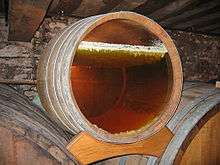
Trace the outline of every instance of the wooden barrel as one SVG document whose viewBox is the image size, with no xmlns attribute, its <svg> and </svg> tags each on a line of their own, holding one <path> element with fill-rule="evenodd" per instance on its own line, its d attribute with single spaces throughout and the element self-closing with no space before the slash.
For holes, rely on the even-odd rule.
<svg viewBox="0 0 220 165">
<path fill-rule="evenodd" d="M 220 89 L 215 88 L 213 84 L 189 82 L 185 82 L 184 85 L 183 92 L 180 104 L 177 112 L 172 118 L 167 125 L 174 135 L 172 139 L 168 145 L 165 151 L 161 157 L 147 156 L 148 157 L 140 156 L 127 156 L 111 159 L 97 163 L 97 165 L 109 164 L 116 165 L 122 164 L 127 165 L 132 164 L 136 165 L 137 164 L 158 165 L 158 164 L 162 165 L 167 164 L 165 165 L 179 164 L 183 165 L 187 164 L 192 165 L 218 165 L 220 162 L 220 95 Z"/>
<path fill-rule="evenodd" d="M 15 90 L 8 86 L 0 84 L 0 165 L 10 165 L 14 164 L 25 165 L 44 165 L 42 164 L 52 165 L 65 164 L 63 165 L 77 164 L 77 162 L 69 155 L 64 146 L 65 146 L 70 138 L 70 136 L 50 120 L 44 112 L 35 105 L 32 104 L 24 95 L 18 94 Z"/>
<path fill-rule="evenodd" d="M 67 28 L 53 39 L 45 52 L 41 57 L 38 67 L 38 90 L 41 101 L 44 107 L 50 114 L 54 120 L 66 129 L 74 134 L 85 131 L 100 140 L 119 143 L 128 143 L 137 141 L 146 138 L 159 131 L 165 125 L 175 112 L 177 106 L 179 102 L 182 88 L 182 71 L 180 59 L 174 43 L 166 32 L 156 23 L 150 19 L 135 13 L 129 12 L 117 12 L 101 15 L 93 16 L 79 21 Z M 113 67 L 105 65 L 105 62 L 102 66 L 90 65 L 86 65 L 76 62 L 76 51 L 81 41 L 100 42 L 115 44 L 125 44 L 145 46 L 164 45 L 168 52 L 160 62 L 152 64 L 146 64 L 128 67 L 118 65 Z M 110 63 L 114 64 L 114 61 L 102 60 L 109 64 Z"/>
</svg>

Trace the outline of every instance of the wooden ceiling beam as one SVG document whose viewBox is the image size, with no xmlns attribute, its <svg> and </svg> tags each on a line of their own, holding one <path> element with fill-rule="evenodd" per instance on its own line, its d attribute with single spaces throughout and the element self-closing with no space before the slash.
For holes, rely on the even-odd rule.
<svg viewBox="0 0 220 165">
<path fill-rule="evenodd" d="M 160 1 L 156 0 L 147 0 L 146 3 L 145 3 L 141 5 L 135 9 L 136 10 L 134 11 L 147 16 L 153 12 L 163 7 L 171 2 L 175 1 L 173 0 L 164 0 Z"/>
<path fill-rule="evenodd" d="M 212 31 L 210 31 L 210 33 L 220 35 L 220 29 L 218 28 Z"/>
<path fill-rule="evenodd" d="M 11 40 L 26 41 L 30 41 L 43 19 L 52 0 L 39 0 L 35 1 L 31 0 L 10 0 L 9 3 L 8 21 L 9 25 L 9 34 L 8 39 Z"/>
<path fill-rule="evenodd" d="M 114 12 L 117 11 L 121 11 L 126 10 L 131 11 L 144 4 L 149 0 L 124 0 L 122 1 L 110 11 Z"/>
<path fill-rule="evenodd" d="M 72 13 L 73 16 L 80 17 L 82 18 L 94 15 L 105 13 L 110 11 L 111 10 L 121 2 L 118 0 L 81 0 L 81 2 L 80 4 Z"/>
<path fill-rule="evenodd" d="M 162 20 L 166 18 L 172 14 L 174 14 L 179 11 L 196 2 L 198 0 L 176 0 L 159 9 L 149 15 L 148 16 L 153 19 L 158 21 Z"/>
<path fill-rule="evenodd" d="M 81 0 L 52 0 L 52 2 L 49 7 L 47 14 L 49 16 L 53 16 L 57 14 L 62 14 L 66 16 L 69 15 L 71 15 L 73 11 L 77 9 L 80 6 Z"/>
<path fill-rule="evenodd" d="M 220 19 L 220 11 L 216 11 L 216 12 L 205 15 L 201 17 L 189 20 L 185 22 L 182 22 L 176 25 L 172 26 L 172 29 L 179 29 L 184 30 L 188 28 L 196 28 L 193 26 L 197 26 L 198 27 L 200 25 L 204 24 L 208 24 L 209 22 L 210 21 L 218 19 Z"/>
<path fill-rule="evenodd" d="M 218 29 L 219 28 L 220 30 L 220 22 L 216 22 L 215 24 L 210 24 L 207 26 L 201 28 L 197 28 L 197 30 L 203 32 L 207 32 Z"/>
<path fill-rule="evenodd" d="M 184 21 L 188 19 L 188 20 L 193 16 L 198 14 L 199 13 L 203 13 L 219 5 L 219 0 L 213 0 L 215 1 L 211 1 L 207 3 L 203 3 L 200 5 L 191 10 L 187 10 L 181 14 L 177 15 L 178 16 L 171 17 L 162 21 L 163 22 L 160 22 L 161 25 L 167 27 L 171 26 L 176 23 Z"/>
</svg>

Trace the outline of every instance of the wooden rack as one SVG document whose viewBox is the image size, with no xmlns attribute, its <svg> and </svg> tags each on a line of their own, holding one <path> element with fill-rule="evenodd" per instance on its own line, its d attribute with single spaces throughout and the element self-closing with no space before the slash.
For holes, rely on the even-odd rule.
<svg viewBox="0 0 220 165">
<path fill-rule="evenodd" d="M 98 140 L 93 137 L 87 133 L 86 132 L 82 132 L 79 134 L 68 144 L 67 149 L 81 164 L 88 164 L 96 162 L 101 160 L 119 156 L 132 154 L 147 155 L 151 155 L 159 157 L 163 152 L 173 136 L 173 135 L 167 127 L 162 128 L 160 131 L 149 138 L 144 140 L 133 143 L 125 144 L 121 144 L 109 143 Z"/>
</svg>

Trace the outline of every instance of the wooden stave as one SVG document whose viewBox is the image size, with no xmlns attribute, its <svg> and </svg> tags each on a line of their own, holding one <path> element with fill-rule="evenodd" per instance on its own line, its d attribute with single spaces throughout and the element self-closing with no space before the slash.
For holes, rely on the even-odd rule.
<svg viewBox="0 0 220 165">
<path fill-rule="evenodd" d="M 65 147 L 68 142 L 72 136 L 65 132 L 48 118 L 46 113 L 36 105 L 32 103 L 24 96 L 20 94 L 10 87 L 5 85 L 0 84 L 0 130 L 4 133 L 11 135 L 13 137 L 13 141 L 11 143 L 15 143 L 22 144 L 22 147 L 29 149 L 31 151 L 25 151 L 25 153 L 23 149 L 24 156 L 21 155 L 13 159 L 13 161 L 17 161 L 26 164 L 30 163 L 30 157 L 38 160 L 32 164 L 38 164 L 39 162 L 69 165 L 72 164 L 78 164 L 75 158 L 69 154 Z M 0 159 L 0 164 L 3 163 L 4 164 L 10 162 L 10 158 L 4 157 L 4 152 L 2 154 L 3 156 L 1 161 Z M 6 149 L 1 149 L 0 151 L 8 151 L 13 150 L 10 148 Z M 22 148 L 13 152 L 16 152 L 22 151 Z M 4 137 L 0 140 L 5 140 Z M 9 153 L 7 152 L 6 155 L 7 157 Z"/>
<path fill-rule="evenodd" d="M 129 155 L 127 156 L 123 156 L 110 159 L 109 159 L 95 163 L 91 164 L 94 165 L 155 165 L 157 163 L 158 159 L 157 157 L 153 156 L 134 155 Z"/>
<path fill-rule="evenodd" d="M 206 111 L 205 112 L 204 114 L 200 114 L 201 112 L 200 113 L 195 111 L 194 114 L 201 117 L 197 122 L 197 123 L 193 125 L 193 127 L 188 126 L 192 120 L 189 119 L 184 122 L 179 128 L 176 132 L 174 137 L 169 144 L 164 154 L 161 159 L 159 164 L 164 164 L 165 162 L 168 164 L 179 164 L 180 160 L 181 162 L 181 157 L 183 154 L 184 153 L 180 153 L 185 150 L 190 143 L 191 141 L 202 126 L 204 124 L 213 116 L 220 110 L 216 110 L 215 105 L 218 104 L 220 99 L 216 100 L 212 99 L 214 100 L 208 100 L 214 102 L 212 103 L 207 106 L 201 106 L 200 108 Z M 220 94 L 219 94 L 215 96 L 220 98 Z M 187 131 L 187 134 L 183 134 L 186 133 Z M 194 118 L 196 117 L 195 115 Z"/>
<path fill-rule="evenodd" d="M 133 162 L 132 158 L 133 159 L 137 160 L 137 165 L 139 165 L 138 161 L 145 160 L 143 164 L 150 165 L 162 165 L 167 164 L 165 165 L 179 164 L 183 155 L 182 151 L 186 150 L 187 147 L 198 132 L 207 121 L 216 114 L 219 113 L 220 108 L 216 109 L 215 107 L 220 104 L 220 90 L 215 88 L 213 84 L 204 83 L 200 82 L 184 82 L 183 90 L 183 94 L 181 98 L 180 105 L 186 105 L 187 108 L 181 108 L 179 107 L 177 111 L 166 126 L 168 128 L 173 132 L 174 136 L 161 157 L 156 157 L 148 155 L 149 156 L 136 156 L 138 155 L 130 156 L 119 157 L 112 159 L 110 159 L 97 163 L 97 165 L 103 165 L 107 164 L 116 165 L 120 164 L 129 165 Z M 184 120 L 182 120 L 186 114 L 192 114 L 196 112 L 196 107 L 189 105 L 194 104 L 199 105 L 200 110 L 205 108 L 201 108 L 206 103 L 203 103 L 207 101 L 206 112 L 197 119 L 197 121 L 191 129 L 187 130 L 189 134 L 183 138 L 177 138 L 176 135 L 179 129 L 184 126 Z M 202 92 L 191 100 L 189 100 L 185 97 L 184 99 L 184 94 L 190 93 L 193 88 L 196 88 Z M 179 148 L 177 152 L 174 148 L 177 144 Z M 176 117 L 180 118 L 180 122 L 176 122 Z M 179 139 L 183 141 L 176 144 L 173 144 L 179 140 Z M 182 110 L 184 110 L 188 113 L 183 113 Z M 192 122 L 188 122 L 188 124 L 190 123 Z"/>
<path fill-rule="evenodd" d="M 190 109 L 185 109 L 187 112 L 188 110 L 187 114 L 179 112 L 177 112 L 174 116 L 168 124 L 167 128 L 171 127 L 171 131 L 173 132 L 174 136 L 171 141 L 168 145 L 158 164 L 178 164 L 181 159 L 180 152 L 183 148 L 181 147 L 187 148 L 191 141 L 195 135 L 204 124 L 213 116 L 217 113 L 219 112 L 219 108 L 214 108 L 219 105 L 220 101 L 220 90 L 215 88 L 214 84 L 212 87 L 212 91 L 205 96 L 200 96 L 199 98 L 195 99 L 196 101 L 196 106 Z M 175 122 L 171 121 L 175 118 L 175 116 L 179 116 L 180 120 L 180 122 Z M 188 119 L 184 116 L 186 116 L 189 115 Z M 194 119 L 192 120 L 193 115 L 194 115 Z M 194 103 L 193 101 L 192 104 Z"/>
<path fill-rule="evenodd" d="M 218 165 L 220 161 L 220 145 L 219 141 L 220 137 L 220 130 L 219 132 L 220 125 L 220 121 L 219 104 L 214 107 L 213 106 L 213 110 L 204 116 L 202 120 L 200 120 L 196 126 L 190 133 L 184 142 L 175 159 L 174 164 L 186 165 L 187 164 L 202 164 L 206 165 L 207 164 Z"/>
<path fill-rule="evenodd" d="M 172 118 L 167 125 L 167 126 L 171 131 L 171 132 L 175 133 L 175 126 L 176 128 L 178 123 L 179 124 L 183 117 L 189 113 L 191 109 L 193 109 L 196 105 L 205 100 L 214 94 L 218 93 L 220 91 L 213 86 L 214 85 L 203 83 L 196 83 L 196 85 L 193 84 L 185 90 L 183 90 L 182 97 L 176 113 Z M 196 95 L 193 96 L 192 93 L 193 89 L 196 94 Z M 186 84 L 187 86 L 188 82 L 184 84 L 185 86 Z M 190 96 L 189 98 L 187 97 Z"/>
<path fill-rule="evenodd" d="M 179 101 L 182 87 L 182 72 L 180 60 L 176 49 L 171 39 L 165 31 L 157 24 L 151 20 L 147 18 L 137 14 L 130 12 L 120 12 L 116 13 L 111 13 L 87 18 L 79 21 L 68 28 L 60 35 L 62 39 L 62 43 L 57 43 L 56 41 L 59 37 L 54 38 L 50 44 L 48 52 L 46 54 L 52 50 L 53 50 L 53 55 L 58 53 L 52 48 L 52 44 L 56 43 L 55 49 L 67 49 L 61 46 L 65 42 L 67 43 L 74 40 L 77 42 L 72 44 L 72 48 L 66 53 L 73 52 L 66 57 L 64 57 L 68 59 L 60 59 L 61 57 L 57 55 L 56 59 L 51 59 L 48 57 L 43 56 L 44 59 L 40 61 L 38 69 L 38 91 L 40 96 L 48 96 L 55 100 L 53 106 L 50 102 L 50 100 L 44 101 L 48 98 L 41 99 L 44 106 L 49 112 L 55 121 L 62 125 L 67 129 L 76 135 L 80 131 L 86 131 L 91 133 L 95 138 L 109 142 L 122 143 L 129 143 L 149 137 L 153 132 L 156 133 L 162 125 L 163 125 L 167 122 L 167 118 L 171 117 L 175 110 Z M 143 21 L 150 23 L 149 27 L 153 25 L 154 29 L 149 30 L 161 39 L 167 46 L 169 50 L 168 50 L 172 55 L 172 66 L 174 71 L 175 71 L 173 79 L 173 88 L 169 102 L 166 109 L 169 109 L 170 113 L 166 112 L 162 117 L 160 122 L 155 123 L 154 128 L 150 128 L 146 134 L 147 135 L 133 137 L 130 138 L 125 136 L 121 136 L 119 137 L 111 134 L 107 134 L 101 130 L 96 128 L 91 128 L 90 123 L 87 122 L 84 116 L 79 112 L 72 114 L 73 111 L 68 109 L 66 105 L 72 108 L 78 109 L 76 102 L 71 100 L 72 95 L 65 87 L 69 87 L 67 75 L 68 69 L 67 67 L 63 68 L 60 67 L 61 63 L 70 67 L 70 63 L 73 59 L 72 55 L 74 52 L 73 47 L 77 45 L 82 38 L 88 33 L 87 28 L 90 30 L 102 22 L 113 19 L 117 19 L 118 18 L 122 18 L 129 19 L 135 21 Z M 54 89 L 50 89 L 43 84 L 48 81 L 49 83 Z M 73 38 L 73 34 L 74 27 L 76 27 L 77 37 Z M 51 80 L 54 78 L 50 76 L 55 74 L 58 80 Z M 67 34 L 71 36 L 67 40 L 64 36 Z M 72 119 L 74 114 L 76 116 L 74 122 Z M 62 96 L 59 96 L 55 93 L 62 93 Z M 55 69 L 59 71 L 60 73 L 54 72 Z M 60 77 L 62 71 L 63 77 Z M 82 118 L 85 121 L 82 124 Z M 100 132 L 97 135 L 97 129 Z M 139 20 L 135 17 L 140 17 Z M 65 94 L 66 99 L 63 98 Z M 59 113 L 58 116 L 54 114 Z M 48 63 L 49 67 L 46 67 Z M 73 101 L 76 104 L 72 104 Z M 157 32 L 152 32 L 155 30 Z M 137 137 L 140 139 L 135 139 Z M 52 112 L 49 110 L 52 109 Z M 62 106 L 62 110 L 60 106 Z M 50 62 L 47 61 L 51 60 Z"/>
</svg>

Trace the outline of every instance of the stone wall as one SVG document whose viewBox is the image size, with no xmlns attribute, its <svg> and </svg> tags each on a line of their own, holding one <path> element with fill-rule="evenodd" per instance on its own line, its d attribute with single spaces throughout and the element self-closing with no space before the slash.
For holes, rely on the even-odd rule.
<svg viewBox="0 0 220 165">
<path fill-rule="evenodd" d="M 0 21 L 0 81 L 4 82 L 10 81 L 11 86 L 17 89 L 21 93 L 25 94 L 32 100 L 36 94 L 36 84 L 35 86 L 37 64 L 40 56 L 43 55 L 43 51 L 50 39 L 60 31 L 72 23 L 77 21 L 77 18 L 69 17 L 61 18 L 46 18 L 36 33 L 31 42 L 26 43 L 22 42 L 7 42 L 7 29 L 4 22 L 1 18 Z M 173 39 L 178 49 L 182 62 L 185 80 L 202 81 L 206 82 L 215 79 L 219 76 L 220 70 L 220 38 L 211 36 L 203 35 L 196 34 L 178 31 L 167 31 Z"/>
</svg>

